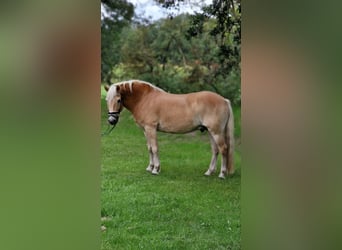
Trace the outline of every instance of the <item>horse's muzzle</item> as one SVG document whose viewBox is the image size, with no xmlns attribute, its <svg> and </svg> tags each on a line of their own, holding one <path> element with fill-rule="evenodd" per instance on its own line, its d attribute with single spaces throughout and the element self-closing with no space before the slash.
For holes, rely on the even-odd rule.
<svg viewBox="0 0 342 250">
<path fill-rule="evenodd" d="M 108 122 L 109 124 L 114 126 L 115 125 L 116 125 L 119 119 L 119 112 L 108 112 Z"/>
</svg>

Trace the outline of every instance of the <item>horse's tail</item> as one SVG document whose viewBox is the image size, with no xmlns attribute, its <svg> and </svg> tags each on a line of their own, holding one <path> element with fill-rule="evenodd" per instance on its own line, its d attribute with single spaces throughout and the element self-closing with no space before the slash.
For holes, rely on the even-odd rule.
<svg viewBox="0 0 342 250">
<path fill-rule="evenodd" d="M 227 99 L 226 99 L 228 106 L 229 112 L 228 121 L 226 125 L 226 141 L 228 148 L 227 166 L 228 170 L 228 174 L 233 174 L 234 172 L 234 116 L 230 101 Z"/>
</svg>

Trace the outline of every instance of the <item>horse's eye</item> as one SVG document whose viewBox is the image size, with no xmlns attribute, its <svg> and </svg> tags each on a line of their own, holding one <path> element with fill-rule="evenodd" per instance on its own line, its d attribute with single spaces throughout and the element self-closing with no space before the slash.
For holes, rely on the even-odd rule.
<svg viewBox="0 0 342 250">
<path fill-rule="evenodd" d="M 121 99 L 118 99 L 117 103 L 121 103 Z"/>
</svg>

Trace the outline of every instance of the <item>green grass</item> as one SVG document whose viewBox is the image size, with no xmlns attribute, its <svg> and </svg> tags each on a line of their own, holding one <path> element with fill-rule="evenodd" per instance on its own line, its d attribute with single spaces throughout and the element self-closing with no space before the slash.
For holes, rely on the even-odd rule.
<svg viewBox="0 0 342 250">
<path fill-rule="evenodd" d="M 101 210 L 102 224 L 107 228 L 102 233 L 102 244 L 101 249 L 240 249 L 241 240 L 240 231 L 240 168 L 241 162 L 239 148 L 235 153 L 235 162 L 236 172 L 234 176 L 222 180 L 218 178 L 219 164 L 217 171 L 213 176 L 207 177 L 203 175 L 209 165 L 211 154 L 209 139 L 207 134 L 196 133 L 184 135 L 158 134 L 159 152 L 161 164 L 161 172 L 158 176 L 154 176 L 144 170 L 148 164 L 148 155 L 145 138 L 141 129 L 136 126 L 131 114 L 126 110 L 124 110 L 116 127 L 109 136 L 102 137 L 102 159 Z M 106 130 L 106 105 L 102 98 L 102 130 Z M 240 120 L 240 111 L 237 109 L 235 120 Z M 240 134 L 239 121 L 237 130 Z"/>
</svg>

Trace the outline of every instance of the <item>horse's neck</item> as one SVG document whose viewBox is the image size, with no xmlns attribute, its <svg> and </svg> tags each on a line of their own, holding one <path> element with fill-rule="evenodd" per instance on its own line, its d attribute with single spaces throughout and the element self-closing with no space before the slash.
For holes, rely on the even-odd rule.
<svg viewBox="0 0 342 250">
<path fill-rule="evenodd" d="M 138 106 L 143 99 L 143 97 L 151 91 L 152 91 L 151 87 L 147 85 L 141 84 L 134 84 L 130 87 L 132 88 L 125 87 L 123 92 L 121 94 L 123 98 L 124 102 L 123 104 L 130 112 L 134 113 L 135 108 Z"/>
</svg>

